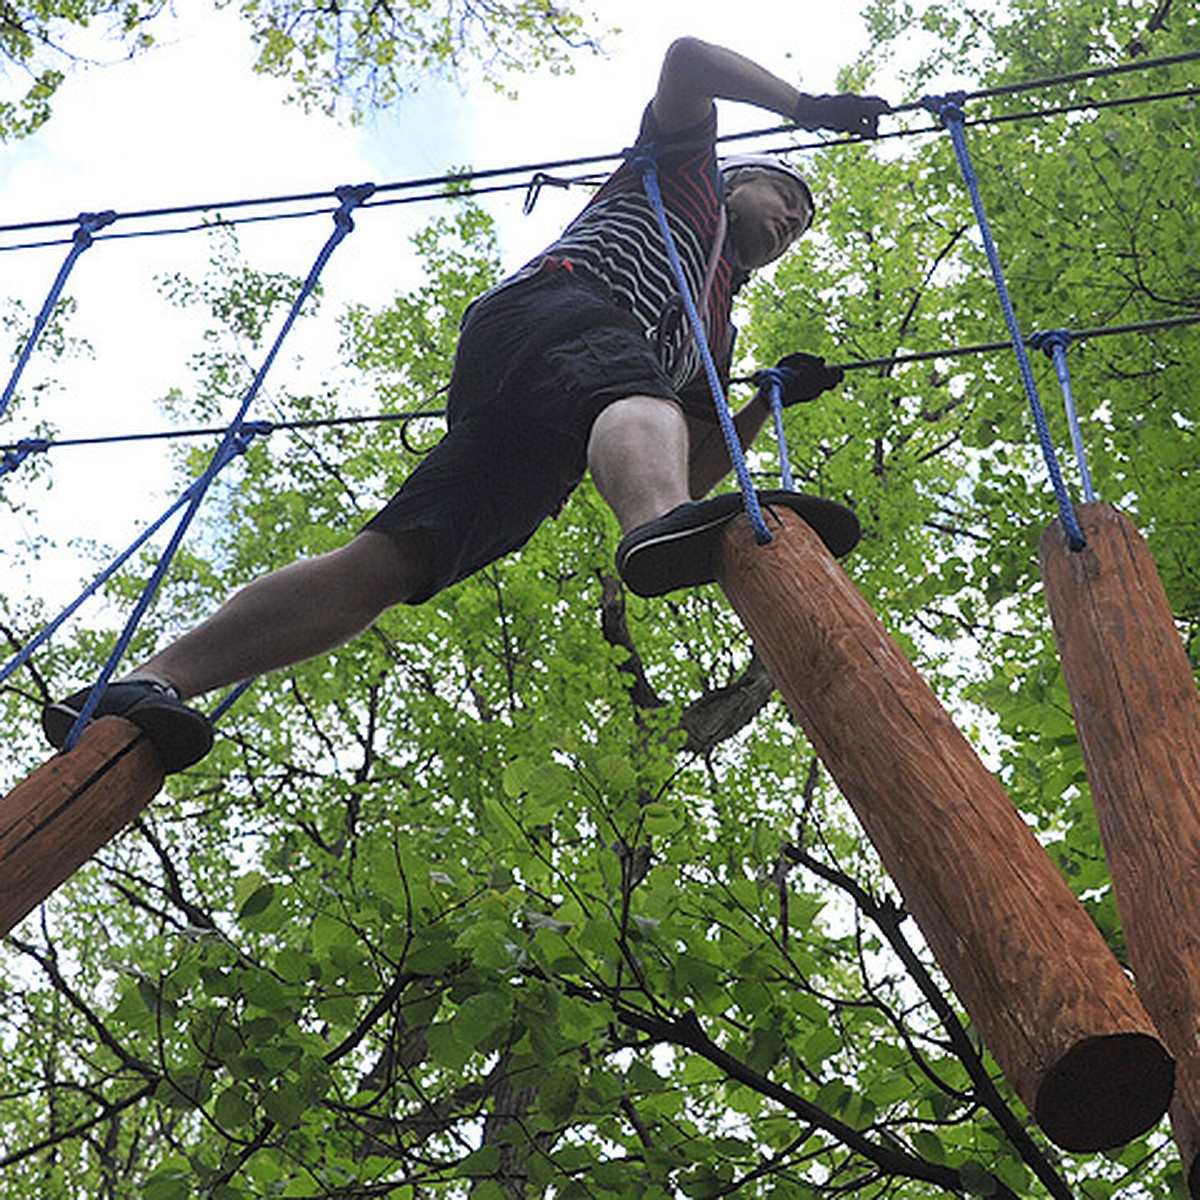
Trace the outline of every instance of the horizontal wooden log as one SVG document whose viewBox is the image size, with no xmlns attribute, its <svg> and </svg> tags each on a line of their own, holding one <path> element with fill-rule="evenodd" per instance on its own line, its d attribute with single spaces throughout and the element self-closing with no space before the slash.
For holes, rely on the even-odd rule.
<svg viewBox="0 0 1200 1200">
<path fill-rule="evenodd" d="M 1177 1089 L 1171 1112 L 1174 1134 L 1189 1174 L 1191 1196 L 1200 1197 L 1200 850 L 1200 693 L 1150 550 L 1132 522 L 1112 506 L 1087 503 L 1076 510 L 1087 545 L 1081 551 L 1071 551 L 1058 520 L 1041 537 L 1040 558 L 1047 599 L 1138 992 L 1177 1064 Z"/>
<path fill-rule="evenodd" d="M 947 979 L 1005 1074 L 1050 1139 L 1067 1150 L 1092 1151 L 1115 1147 L 1151 1128 L 1165 1113 L 1173 1088 L 1173 1065 L 1150 1020 L 1106 943 L 1005 793 L 819 538 L 796 515 L 780 511 L 772 514 L 773 541 L 759 547 L 744 516 L 727 529 L 718 556 L 718 579 L 747 628 L 789 708 L 860 820 Z"/>
<path fill-rule="evenodd" d="M 160 789 L 165 775 L 156 751 L 138 727 L 118 717 L 104 717 L 87 726 L 73 750 L 54 756 L 18 785 L 0 803 L 0 936 L 7 933 L 141 812 Z"/>
</svg>

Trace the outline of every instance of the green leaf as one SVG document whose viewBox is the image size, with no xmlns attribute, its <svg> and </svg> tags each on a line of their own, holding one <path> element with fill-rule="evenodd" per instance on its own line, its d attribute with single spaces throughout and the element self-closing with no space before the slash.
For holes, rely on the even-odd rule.
<svg viewBox="0 0 1200 1200">
<path fill-rule="evenodd" d="M 260 1101 L 264 1112 L 277 1126 L 289 1128 L 299 1122 L 309 1104 L 309 1097 L 302 1085 L 284 1080 L 263 1091 Z"/>
<path fill-rule="evenodd" d="M 503 994 L 495 991 L 479 993 L 466 999 L 459 1007 L 452 1020 L 455 1034 L 464 1044 L 477 1048 L 485 1047 L 498 1032 L 507 1027 L 511 1019 L 511 1004 Z"/>
<path fill-rule="evenodd" d="M 141 1189 L 142 1200 L 191 1200 L 192 1195 L 191 1176 L 188 1171 L 168 1169 L 158 1171 L 144 1182 Z"/>
<path fill-rule="evenodd" d="M 991 1196 L 995 1194 L 999 1185 L 995 1177 L 978 1163 L 973 1160 L 969 1160 L 960 1165 L 959 1170 L 960 1179 L 964 1188 L 969 1194 L 979 1196 Z"/>
<path fill-rule="evenodd" d="M 229 1129 L 235 1129 L 245 1125 L 252 1119 L 254 1110 L 245 1089 L 237 1085 L 232 1085 L 218 1096 L 214 1106 L 214 1117 L 218 1124 Z"/>
</svg>

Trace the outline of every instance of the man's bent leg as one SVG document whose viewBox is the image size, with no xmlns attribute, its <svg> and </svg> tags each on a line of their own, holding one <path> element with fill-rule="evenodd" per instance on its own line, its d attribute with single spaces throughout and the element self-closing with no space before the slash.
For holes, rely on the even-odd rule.
<svg viewBox="0 0 1200 1200">
<path fill-rule="evenodd" d="M 588 464 L 595 484 L 626 532 L 653 519 L 688 501 L 688 431 L 683 413 L 675 402 L 652 396 L 630 396 L 607 405 L 593 423 L 588 445 Z"/>
</svg>

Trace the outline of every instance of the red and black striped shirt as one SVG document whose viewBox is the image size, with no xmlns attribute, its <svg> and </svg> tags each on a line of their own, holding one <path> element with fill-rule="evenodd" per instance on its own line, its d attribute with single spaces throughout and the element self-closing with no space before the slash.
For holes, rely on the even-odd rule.
<svg viewBox="0 0 1200 1200">
<path fill-rule="evenodd" d="M 702 378 L 702 364 L 678 301 L 679 291 L 663 238 L 636 166 L 627 161 L 615 171 L 555 242 L 504 283 L 527 277 L 547 258 L 568 259 L 574 270 L 601 282 L 635 318 L 658 349 L 661 363 L 680 391 Z M 635 149 L 653 154 L 666 213 L 692 297 L 699 303 L 723 200 L 715 150 L 716 118 L 715 107 L 703 123 L 666 138 L 659 136 L 651 108 L 647 107 Z M 734 271 L 724 251 L 716 267 L 704 318 L 708 344 L 723 376 L 727 373 L 732 347 L 731 309 Z"/>
</svg>

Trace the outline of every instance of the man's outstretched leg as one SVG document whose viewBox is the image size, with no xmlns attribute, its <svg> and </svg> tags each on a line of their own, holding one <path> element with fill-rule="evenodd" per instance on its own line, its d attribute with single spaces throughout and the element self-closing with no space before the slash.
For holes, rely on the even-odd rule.
<svg viewBox="0 0 1200 1200">
<path fill-rule="evenodd" d="M 431 547 L 425 534 L 388 535 L 367 530 L 340 549 L 260 577 L 233 595 L 215 614 L 144 663 L 125 679 L 108 687 L 95 715 L 122 715 L 147 731 L 169 771 L 180 770 L 201 758 L 211 746 L 212 732 L 206 717 L 182 704 L 185 699 L 314 657 L 354 638 L 388 608 L 425 592 L 431 575 Z M 90 692 L 88 687 L 43 711 L 43 727 L 52 745 L 62 747 Z"/>
</svg>

